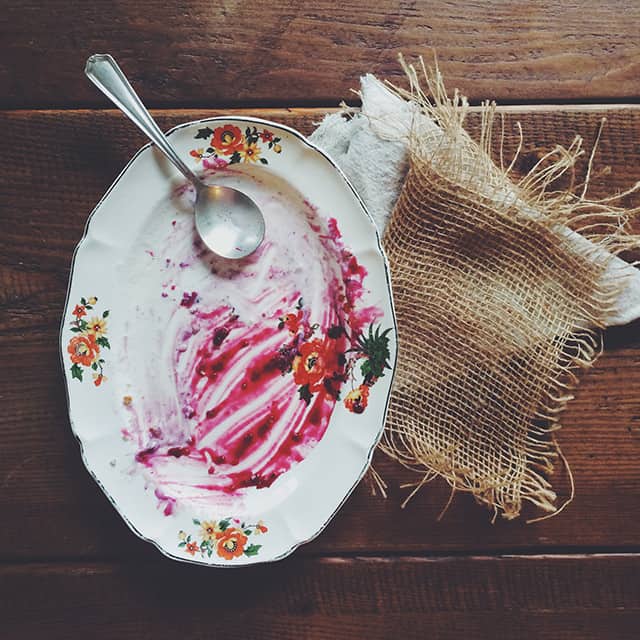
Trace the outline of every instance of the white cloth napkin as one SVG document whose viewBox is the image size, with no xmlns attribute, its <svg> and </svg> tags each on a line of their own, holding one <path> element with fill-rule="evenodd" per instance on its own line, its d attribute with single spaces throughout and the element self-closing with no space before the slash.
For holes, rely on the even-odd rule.
<svg viewBox="0 0 640 640">
<path fill-rule="evenodd" d="M 399 194 L 409 167 L 408 148 L 408 133 L 416 116 L 412 105 L 398 97 L 372 75 L 368 74 L 361 78 L 362 111 L 347 121 L 340 113 L 327 115 L 317 129 L 310 137 L 311 141 L 330 155 L 346 175 L 364 202 L 382 234 Z M 626 324 L 640 317 L 640 271 L 615 256 L 602 276 L 603 284 L 610 281 L 624 281 L 625 285 L 605 318 L 605 323 L 610 326 Z M 595 252 L 602 251 L 583 237 L 565 227 L 559 227 L 558 232 L 569 237 L 578 250 L 589 244 Z M 437 124 L 425 116 L 420 116 L 420 124 L 437 141 L 439 129 Z M 532 210 L 526 211 L 534 217 L 539 214 Z"/>
</svg>

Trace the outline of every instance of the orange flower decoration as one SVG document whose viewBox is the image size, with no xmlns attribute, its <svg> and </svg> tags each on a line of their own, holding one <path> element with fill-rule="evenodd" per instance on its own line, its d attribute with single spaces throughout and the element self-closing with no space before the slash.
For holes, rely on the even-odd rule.
<svg viewBox="0 0 640 640">
<path fill-rule="evenodd" d="M 218 152 L 228 156 L 237 151 L 241 151 L 244 147 L 244 136 L 239 128 L 231 125 L 226 125 L 214 129 L 211 144 Z"/>
<path fill-rule="evenodd" d="M 82 305 L 76 305 L 72 313 L 72 314 L 78 318 L 80 318 L 86 315 L 86 311 L 84 306 Z"/>
<path fill-rule="evenodd" d="M 363 413 L 366 408 L 368 403 L 369 389 L 368 385 L 360 385 L 359 387 L 348 393 L 344 400 L 345 407 L 350 411 L 357 414 Z"/>
<path fill-rule="evenodd" d="M 93 382 L 96 387 L 100 386 L 105 379 L 106 379 L 104 375 L 102 373 L 98 373 L 98 374 L 94 373 L 93 376 Z"/>
<path fill-rule="evenodd" d="M 325 345 L 322 340 L 315 339 L 303 344 L 300 348 L 300 355 L 295 357 L 293 364 L 293 368 L 294 382 L 298 385 L 308 385 L 310 392 L 318 391 L 322 386 L 322 381 L 325 375 L 327 362 L 327 350 Z"/>
<path fill-rule="evenodd" d="M 94 334 L 86 334 L 73 337 L 70 341 L 67 349 L 70 355 L 72 364 L 80 364 L 84 366 L 89 366 L 92 364 L 99 353 L 100 349 L 98 345 Z"/>
<path fill-rule="evenodd" d="M 239 557 L 243 554 L 248 538 L 241 530 L 232 527 L 225 530 L 223 534 L 217 541 L 217 555 L 227 560 L 231 560 L 235 557 Z"/>
<path fill-rule="evenodd" d="M 284 326 L 288 329 L 291 334 L 294 335 L 298 333 L 303 315 L 301 310 L 297 314 L 289 313 L 282 317 L 280 320 Z"/>
<path fill-rule="evenodd" d="M 266 526 L 262 520 L 260 520 L 256 525 L 256 529 L 255 533 L 259 533 L 262 534 L 267 532 L 268 530 L 267 526 Z"/>
<path fill-rule="evenodd" d="M 194 541 L 190 541 L 192 542 L 187 542 L 185 547 L 185 551 L 191 555 L 194 556 L 196 552 L 200 551 L 198 544 Z"/>
</svg>

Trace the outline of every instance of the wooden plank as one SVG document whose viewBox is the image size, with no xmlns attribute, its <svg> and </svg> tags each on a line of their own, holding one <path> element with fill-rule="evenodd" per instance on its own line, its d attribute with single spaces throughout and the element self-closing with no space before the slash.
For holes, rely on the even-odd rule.
<svg viewBox="0 0 640 640">
<path fill-rule="evenodd" d="M 87 106 L 107 104 L 81 72 L 89 54 L 106 49 L 116 55 L 148 104 L 155 106 L 219 106 L 307 104 L 329 106 L 349 97 L 361 74 L 371 71 L 397 81 L 401 76 L 396 54 L 412 57 L 436 48 L 448 85 L 460 87 L 474 101 L 492 97 L 502 101 L 547 100 L 584 101 L 637 99 L 640 95 L 640 45 L 636 27 L 640 20 L 640 5 L 632 0 L 602 3 L 595 0 L 546 0 L 542 2 L 463 1 L 363 2 L 337 3 L 330 0 L 231 2 L 213 3 L 201 0 L 186 3 L 142 1 L 115 6 L 106 0 L 88 4 L 80 0 L 24 0 L 8 3 L 0 15 L 0 105 L 7 107 Z"/>
<path fill-rule="evenodd" d="M 0 159 L 0 211 L 2 264 L 13 270 L 35 269 L 49 272 L 62 270 L 66 273 L 72 251 L 81 235 L 88 214 L 127 161 L 146 140 L 128 120 L 116 111 L 55 111 L 20 111 L 0 113 L 0 131 L 6 150 Z M 629 187 L 639 179 L 637 168 L 640 157 L 637 134 L 640 129 L 640 108 L 575 110 L 549 107 L 544 109 L 514 111 L 510 108 L 505 115 L 505 129 L 508 136 L 504 151 L 505 158 L 509 160 L 516 147 L 515 122 L 522 121 L 525 143 L 517 168 L 524 170 L 533 165 L 545 150 L 550 150 L 556 142 L 567 146 L 578 132 L 588 140 L 593 140 L 602 117 L 607 116 L 607 123 L 596 156 L 596 174 L 589 194 L 600 197 Z M 317 109 L 232 110 L 197 110 L 159 111 L 155 114 L 164 130 L 185 121 L 227 113 L 251 114 L 284 123 L 307 133 L 313 130 L 313 123 L 321 120 L 325 110 Z M 469 116 L 470 130 L 478 129 L 479 118 L 475 112 Z M 577 167 L 577 177 L 584 175 L 586 161 L 584 157 Z M 627 199 L 629 205 L 640 205 L 640 196 Z"/>
<path fill-rule="evenodd" d="M 448 489 L 437 482 L 424 489 L 403 511 L 399 505 L 408 492 L 399 488 L 401 484 L 416 478 L 383 458 L 375 465 L 391 486 L 388 500 L 372 496 L 365 485 L 361 485 L 322 535 L 298 553 L 433 551 L 469 550 L 474 551 L 544 548 L 581 548 L 638 549 L 640 538 L 640 400 L 639 344 L 633 347 L 606 354 L 598 367 L 588 373 L 567 413 L 559 438 L 574 473 L 577 490 L 576 500 L 561 516 L 526 527 L 523 521 L 490 523 L 490 514 L 466 496 L 458 496 L 440 523 L 435 520 L 448 499 Z M 136 538 L 121 520 L 84 469 L 76 443 L 69 430 L 57 354 L 51 340 L 29 341 L 21 349 L 3 347 L 2 368 L 3 409 L 0 425 L 3 436 L 3 453 L 0 463 L 0 508 L 5 522 L 14 524 L 0 528 L 0 553 L 3 558 L 96 557 L 153 557 L 159 552 Z M 569 491 L 566 476 L 559 470 L 553 482 L 565 497 Z"/>
<path fill-rule="evenodd" d="M 94 638 L 201 638 L 230 636 L 265 639 L 310 638 L 460 638 L 512 637 L 554 639 L 636 638 L 640 615 L 640 560 L 638 556 L 538 557 L 496 558 L 375 558 L 294 560 L 237 571 L 200 570 L 161 559 L 153 563 L 25 565 L 0 567 L 0 621 L 4 639 L 45 637 L 49 640 L 84 635 Z"/>
<path fill-rule="evenodd" d="M 3 447 L 0 459 L 0 511 L 11 526 L 0 527 L 0 556 L 4 558 L 87 558 L 154 557 L 158 552 L 133 536 L 84 470 L 66 415 L 65 397 L 57 351 L 57 334 L 66 288 L 72 251 L 80 237 L 88 213 L 142 139 L 123 117 L 114 112 L 57 111 L 0 113 L 0 134 L 7 144 L 0 160 L 0 389 L 3 410 L 0 414 Z M 597 367 L 588 372 L 566 414 L 559 440 L 575 474 L 577 499 L 560 517 L 526 527 L 522 521 L 489 523 L 489 514 L 464 495 L 456 500 L 441 522 L 435 520 L 448 499 L 447 488 L 436 483 L 426 489 L 403 511 L 399 505 L 406 493 L 398 485 L 414 478 L 387 460 L 377 465 L 391 486 L 389 500 L 371 496 L 365 486 L 360 486 L 336 519 L 316 541 L 302 549 L 300 553 L 385 552 L 470 550 L 475 551 L 542 548 L 579 548 L 637 549 L 640 545 L 640 366 L 639 324 L 607 333 L 610 347 Z M 512 131 L 517 117 L 523 122 L 526 142 L 520 165 L 523 170 L 543 151 L 557 142 L 568 144 L 576 131 L 594 134 L 602 116 L 609 118 L 596 159 L 600 167 L 611 166 L 611 173 L 595 178 L 592 192 L 596 196 L 627 187 L 638 178 L 640 151 L 635 139 L 640 127 L 640 108 L 578 111 L 509 110 L 506 129 Z M 311 110 L 255 111 L 258 115 L 290 124 L 308 133 L 323 112 Z M 189 111 L 158 112 L 163 128 L 182 122 L 218 112 Z M 555 481 L 561 493 L 568 493 L 567 476 L 559 469 Z M 471 126 L 477 126 L 477 116 L 472 116 Z M 640 204 L 636 195 L 628 202 Z"/>
</svg>

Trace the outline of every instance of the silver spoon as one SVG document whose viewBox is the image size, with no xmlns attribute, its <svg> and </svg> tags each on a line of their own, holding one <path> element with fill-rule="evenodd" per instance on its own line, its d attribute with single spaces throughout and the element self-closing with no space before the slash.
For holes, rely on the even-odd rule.
<svg viewBox="0 0 640 640">
<path fill-rule="evenodd" d="M 86 76 L 129 117 L 155 144 L 196 188 L 195 223 L 200 237 L 211 251 L 225 258 L 240 259 L 253 253 L 263 241 L 265 229 L 264 217 L 257 204 L 249 197 L 236 189 L 224 186 L 208 186 L 188 168 L 148 112 L 112 56 L 105 54 L 94 54 L 88 58 L 85 69 Z"/>
</svg>

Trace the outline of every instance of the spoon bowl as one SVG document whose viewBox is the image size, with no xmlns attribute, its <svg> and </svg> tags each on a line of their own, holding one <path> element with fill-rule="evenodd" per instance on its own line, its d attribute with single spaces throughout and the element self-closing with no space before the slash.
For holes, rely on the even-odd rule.
<svg viewBox="0 0 640 640">
<path fill-rule="evenodd" d="M 251 198 L 239 190 L 219 185 L 208 186 L 197 187 L 197 196 L 195 210 L 195 222 L 198 233 L 205 244 L 218 255 L 232 259 L 240 259 L 252 254 L 263 241 L 265 230 L 264 218 L 256 204 Z"/>
<path fill-rule="evenodd" d="M 207 247 L 219 256 L 230 259 L 241 259 L 253 253 L 263 241 L 265 232 L 264 217 L 259 207 L 249 196 L 234 188 L 218 185 L 208 186 L 187 166 L 148 112 L 113 57 L 108 54 L 93 54 L 87 61 L 84 74 L 140 128 L 194 186 L 196 190 L 195 215 L 195 225 L 198 233 Z"/>
</svg>

